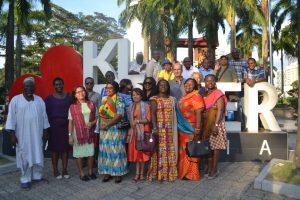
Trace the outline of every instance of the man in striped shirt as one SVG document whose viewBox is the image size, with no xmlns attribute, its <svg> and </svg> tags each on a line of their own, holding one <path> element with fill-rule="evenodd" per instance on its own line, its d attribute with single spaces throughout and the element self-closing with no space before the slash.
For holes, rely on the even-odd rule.
<svg viewBox="0 0 300 200">
<path fill-rule="evenodd" d="M 234 68 L 236 72 L 237 77 L 237 81 L 243 83 L 244 79 L 244 74 L 243 74 L 247 68 L 247 61 L 243 59 L 240 58 L 240 54 L 239 49 L 235 48 L 234 48 L 231 53 L 231 54 L 233 58 L 234 59 L 229 61 L 229 66 Z"/>
</svg>

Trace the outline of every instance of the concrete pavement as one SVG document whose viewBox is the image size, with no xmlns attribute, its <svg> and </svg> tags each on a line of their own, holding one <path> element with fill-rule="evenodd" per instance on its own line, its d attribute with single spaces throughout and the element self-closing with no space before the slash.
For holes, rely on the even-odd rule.
<svg viewBox="0 0 300 200">
<path fill-rule="evenodd" d="M 52 175 L 51 160 L 47 157 L 45 160 L 44 177 L 48 182 L 37 183 L 33 184 L 31 190 L 27 191 L 20 189 L 19 182 L 19 171 L 12 172 L 0 175 L 0 200 L 26 199 L 34 200 L 47 199 L 51 200 L 68 199 L 76 200 L 100 199 L 114 200 L 121 199 L 125 200 L 146 199 L 169 199 L 173 200 L 182 199 L 188 200 L 211 199 L 226 199 L 230 200 L 235 199 L 245 199 L 249 200 L 256 199 L 272 200 L 291 199 L 285 197 L 253 189 L 253 182 L 255 177 L 260 173 L 263 163 L 253 162 L 225 163 L 219 163 L 220 174 L 215 180 L 207 180 L 204 178 L 199 181 L 184 181 L 178 180 L 173 183 L 145 182 L 134 183 L 132 179 L 134 175 L 134 167 L 132 166 L 131 173 L 125 176 L 121 184 L 115 184 L 113 180 L 107 183 L 102 183 L 102 175 L 95 181 L 84 182 L 79 179 L 78 171 L 75 164 L 75 160 L 70 159 L 68 168 L 71 179 L 56 180 Z"/>
</svg>

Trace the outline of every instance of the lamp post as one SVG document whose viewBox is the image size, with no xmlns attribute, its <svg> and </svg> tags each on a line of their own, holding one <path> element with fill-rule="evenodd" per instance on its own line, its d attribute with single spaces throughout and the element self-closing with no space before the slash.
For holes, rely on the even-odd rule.
<svg viewBox="0 0 300 200">
<path fill-rule="evenodd" d="M 272 32 L 271 15 L 271 4 L 270 0 L 268 0 L 268 21 L 269 29 L 268 27 L 269 31 L 268 29 L 269 35 L 269 54 L 270 70 L 270 82 L 273 86 L 273 57 L 272 40 Z"/>
</svg>

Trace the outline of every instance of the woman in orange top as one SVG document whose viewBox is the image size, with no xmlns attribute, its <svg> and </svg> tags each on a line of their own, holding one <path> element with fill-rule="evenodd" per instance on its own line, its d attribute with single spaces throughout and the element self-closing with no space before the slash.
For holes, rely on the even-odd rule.
<svg viewBox="0 0 300 200">
<path fill-rule="evenodd" d="M 128 162 L 136 162 L 136 174 L 133 180 L 137 182 L 137 181 L 141 181 L 145 180 L 144 171 L 145 162 L 149 160 L 150 157 L 149 154 L 142 151 L 137 150 L 136 147 L 137 142 L 143 137 L 143 132 L 150 132 L 150 120 L 151 116 L 149 104 L 145 103 L 142 99 L 143 91 L 138 88 L 134 88 L 131 95 L 133 102 L 129 108 L 129 118 L 131 127 L 128 133 L 127 141 L 128 143 Z"/>
<path fill-rule="evenodd" d="M 179 109 L 183 116 L 187 121 L 194 129 L 194 132 L 190 133 L 186 133 L 182 131 L 179 131 L 179 149 L 178 172 L 178 179 L 199 180 L 200 178 L 199 168 L 199 164 L 200 158 L 192 158 L 187 156 L 186 151 L 186 143 L 193 140 L 195 138 L 199 138 L 201 131 L 201 124 L 202 118 L 201 116 L 204 109 L 204 102 L 201 96 L 198 92 L 198 84 L 194 79 L 190 78 L 185 81 L 184 86 L 186 95 L 181 98 L 179 102 Z"/>
</svg>

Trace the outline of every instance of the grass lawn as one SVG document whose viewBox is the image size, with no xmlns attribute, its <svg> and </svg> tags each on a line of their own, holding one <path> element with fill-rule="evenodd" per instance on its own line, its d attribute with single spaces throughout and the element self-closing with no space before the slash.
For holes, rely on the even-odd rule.
<svg viewBox="0 0 300 200">
<path fill-rule="evenodd" d="M 293 169 L 292 162 L 282 161 L 277 162 L 279 163 L 274 164 L 266 177 L 266 179 L 272 181 L 277 181 L 292 184 L 296 185 L 300 185 L 300 173 L 295 172 Z"/>
<path fill-rule="evenodd" d="M 7 159 L 0 156 L 0 165 L 9 164 L 7 163 L 12 163 L 12 161 Z"/>
</svg>

